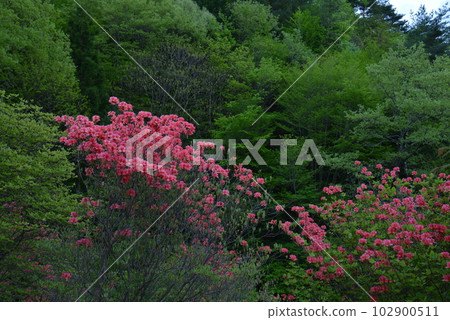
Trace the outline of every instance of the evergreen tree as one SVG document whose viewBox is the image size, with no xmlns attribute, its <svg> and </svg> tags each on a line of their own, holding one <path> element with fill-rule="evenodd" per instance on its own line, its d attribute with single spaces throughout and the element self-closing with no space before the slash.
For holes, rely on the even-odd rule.
<svg viewBox="0 0 450 320">
<path fill-rule="evenodd" d="M 423 43 L 427 52 L 431 54 L 431 58 L 434 59 L 438 56 L 449 54 L 450 38 L 450 31 L 449 16 L 450 8 L 447 4 L 436 12 L 427 13 L 425 6 L 423 4 L 413 17 L 413 22 L 407 34 L 407 45 L 411 46 L 421 42 Z"/>
<path fill-rule="evenodd" d="M 449 75 L 450 57 L 438 57 L 433 63 L 422 46 L 415 46 L 410 48 L 402 48 L 396 51 L 390 50 L 379 63 L 371 65 L 368 69 L 382 95 L 383 99 L 375 108 L 362 107 L 359 111 L 349 113 L 348 119 L 355 123 L 352 138 L 355 146 L 354 151 L 358 149 L 362 151 L 361 159 L 383 162 L 390 167 L 399 166 L 405 174 L 412 168 L 417 169 L 429 169 L 438 166 L 436 154 L 440 148 L 446 146 L 450 138 L 450 111 L 448 104 L 450 97 L 448 90 L 450 77 Z"/>
<path fill-rule="evenodd" d="M 226 12 L 228 5 L 235 1 L 236 0 L 195 0 L 196 3 L 201 7 L 206 9 L 217 17 L 218 17 L 220 12 Z"/>
<path fill-rule="evenodd" d="M 307 4 L 313 2 L 310 0 L 258 0 L 258 2 L 262 3 L 271 7 L 272 12 L 279 17 L 279 21 L 282 23 L 287 22 L 293 15 L 296 12 L 300 9 L 303 9 Z"/>
<path fill-rule="evenodd" d="M 406 22 L 404 19 L 404 15 L 397 13 L 395 9 L 392 4 L 390 4 L 389 0 L 378 0 L 374 5 L 373 2 L 375 1 L 365 0 L 348 0 L 349 3 L 356 9 L 358 13 L 366 12 L 363 19 L 368 19 L 372 18 L 373 20 L 382 21 L 389 24 L 395 31 L 406 31 Z M 371 11 L 367 11 L 368 7 L 373 4 L 370 10 Z"/>
<path fill-rule="evenodd" d="M 398 14 L 393 6 L 389 2 L 388 0 L 380 0 L 373 4 L 373 1 L 367 0 L 350 0 L 350 2 L 358 14 L 362 15 L 362 19 L 354 26 L 355 30 L 352 41 L 362 48 L 366 48 L 372 52 L 374 56 L 379 57 L 390 48 L 392 47 L 400 40 L 403 33 L 406 29 L 406 22 L 403 18 L 403 14 Z M 370 10 L 368 10 L 371 5 Z"/>
<path fill-rule="evenodd" d="M 102 64 L 99 56 L 98 39 L 99 33 L 103 31 L 77 6 L 71 13 L 67 25 L 67 33 L 69 36 L 72 50 L 71 55 L 77 68 L 76 76 L 79 79 L 81 92 L 88 98 L 89 110 L 91 114 L 97 114 L 104 115 L 106 112 L 105 108 L 108 98 L 108 94 L 106 88 L 106 81 Z"/>
</svg>

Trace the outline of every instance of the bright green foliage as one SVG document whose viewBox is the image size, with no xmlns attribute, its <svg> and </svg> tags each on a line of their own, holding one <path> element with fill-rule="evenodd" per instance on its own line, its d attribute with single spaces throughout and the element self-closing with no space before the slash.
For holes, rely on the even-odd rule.
<svg viewBox="0 0 450 320">
<path fill-rule="evenodd" d="M 345 118 L 345 113 L 350 110 L 358 110 L 358 106 L 363 102 L 369 106 L 374 106 L 379 100 L 371 85 L 365 66 L 370 59 L 365 52 L 350 53 L 345 51 L 333 55 L 319 62 L 302 77 L 277 103 L 273 108 L 279 115 L 276 120 L 277 126 L 276 134 L 279 136 L 288 135 L 292 138 L 298 139 L 300 147 L 305 139 L 313 139 L 325 158 L 326 167 L 319 167 L 309 164 L 305 164 L 299 167 L 292 164 L 281 168 L 276 164 L 272 167 L 274 179 L 273 189 L 281 192 L 286 199 L 295 199 L 302 203 L 310 196 L 310 201 L 318 198 L 316 191 L 329 182 L 335 182 L 338 176 L 341 180 L 347 179 L 340 166 L 353 161 L 354 157 L 338 163 L 335 160 L 335 154 L 342 158 L 342 153 L 347 153 L 355 150 L 356 146 L 349 141 L 348 136 L 352 128 L 351 124 Z M 292 68 L 286 82 L 288 84 L 293 83 L 304 71 Z M 290 183 L 282 183 L 285 178 Z"/>
<path fill-rule="evenodd" d="M 62 113 L 74 113 L 82 111 L 83 101 L 78 85 L 78 81 L 75 76 L 75 67 L 70 57 L 70 44 L 65 34 L 56 28 L 55 23 L 57 19 L 56 11 L 52 5 L 45 1 L 38 1 L 25 0 L 21 1 L 1 1 L 0 6 L 0 70 L 0 88 L 12 93 L 17 93 L 28 100 L 32 100 L 46 111 Z"/>
<path fill-rule="evenodd" d="M 6 96 L 4 92 L 0 92 L 0 217 L 0 270 L 9 270 L 8 274 L 0 273 L 0 286 L 4 286 L 6 281 L 13 282 L 14 285 L 4 287 L 7 296 L 1 296 L 1 300 L 23 300 L 23 293 L 35 280 L 36 274 L 23 272 L 35 261 L 39 261 L 34 252 L 35 238 L 45 236 L 46 226 L 54 227 L 67 219 L 67 212 L 74 208 L 74 196 L 69 194 L 69 188 L 64 184 L 72 175 L 73 166 L 67 159 L 68 153 L 56 146 L 58 134 L 56 127 L 52 124 L 53 118 L 50 114 L 42 113 L 39 108 L 28 104 L 14 96 Z M 33 260 L 27 262 L 28 258 Z"/>
<path fill-rule="evenodd" d="M 111 0 L 101 1 L 97 0 L 95 1 L 78 1 L 83 8 L 109 32 L 119 43 L 123 44 L 123 41 L 140 39 L 143 44 L 147 39 L 157 40 L 158 36 L 166 34 L 174 34 L 183 35 L 198 39 L 205 37 L 207 33 L 217 28 L 218 26 L 213 15 L 205 9 L 201 9 L 194 1 L 186 0 L 165 0 L 161 1 L 149 0 L 137 0 L 132 2 L 124 0 Z M 78 7 L 69 0 L 53 0 L 67 15 L 66 20 L 70 20 L 71 9 L 72 10 Z M 119 32 L 120 29 L 121 34 L 116 37 L 114 33 Z M 125 20 L 116 20 L 119 19 L 125 19 L 125 16 L 129 18 Z M 136 33 L 132 34 L 133 29 Z"/>
<path fill-rule="evenodd" d="M 450 112 L 449 105 L 450 97 L 448 89 L 450 84 L 450 59 L 446 57 L 438 57 L 435 62 L 430 62 L 429 57 L 421 46 L 388 52 L 380 63 L 370 66 L 368 69 L 383 97 L 383 101 L 374 108 L 361 107 L 359 111 L 349 113 L 348 119 L 354 122 L 353 138 L 363 149 L 366 157 L 386 163 L 392 166 L 398 166 L 405 171 L 409 168 L 431 168 L 436 165 L 435 160 L 438 149 L 446 145 L 450 139 Z"/>
<path fill-rule="evenodd" d="M 165 0 L 161 1 L 147 0 L 139 0 L 131 2 L 124 0 L 110 0 L 106 1 L 97 1 L 97 12 L 101 15 L 100 19 L 106 28 L 116 40 L 123 44 L 123 42 L 131 42 L 126 45 L 132 47 L 138 45 L 152 46 L 148 41 L 164 42 L 168 38 L 176 36 L 183 38 L 200 41 L 204 41 L 208 34 L 219 27 L 213 15 L 207 11 L 200 9 L 196 3 L 190 0 Z M 120 21 L 127 21 L 127 23 L 117 23 Z M 101 10 L 99 13 L 99 6 Z"/>
<path fill-rule="evenodd" d="M 319 53 L 323 52 L 325 43 L 326 35 L 326 29 L 320 22 L 320 18 L 312 15 L 310 11 L 304 11 L 298 10 L 292 17 L 290 21 L 290 25 L 293 31 L 295 31 L 301 34 L 303 40 L 307 46 L 315 52 Z"/>
<path fill-rule="evenodd" d="M 54 212 L 66 212 L 65 200 L 67 188 L 60 184 L 72 177 L 73 166 L 67 160 L 68 153 L 56 147 L 58 131 L 53 123 L 52 114 L 42 113 L 39 108 L 25 103 L 16 97 L 6 96 L 2 91 L 0 101 L 1 111 L 0 116 L 1 150 L 0 191 L 0 202 L 4 203 L 16 201 L 17 206 L 23 206 L 30 211 L 30 217 L 54 219 Z M 56 204 L 61 201 L 60 205 Z"/>
<path fill-rule="evenodd" d="M 272 123 L 277 115 L 273 113 L 260 119 L 261 123 L 259 126 L 252 126 L 253 121 L 264 111 L 262 108 L 256 105 L 250 105 L 240 113 L 236 115 L 228 117 L 221 117 L 216 120 L 216 125 L 218 129 L 213 131 L 214 138 L 231 139 L 266 139 L 270 137 L 274 130 Z M 237 105 L 231 104 L 229 108 L 243 107 L 242 105 L 236 104 Z M 257 97 L 252 101 L 258 102 Z"/>
<path fill-rule="evenodd" d="M 270 11 L 270 7 L 261 4 L 250 0 L 251 1 L 237 1 L 233 3 L 230 10 L 231 14 L 231 21 L 233 22 L 235 35 L 238 40 L 249 40 L 255 36 L 268 35 L 277 25 L 277 19 Z"/>
<path fill-rule="evenodd" d="M 373 104 L 374 96 L 367 73 L 364 67 L 367 62 L 367 56 L 362 52 L 353 53 L 343 52 L 329 57 L 317 64 L 310 70 L 280 99 L 279 104 L 285 109 L 282 122 L 287 132 L 299 137 L 306 137 L 314 139 L 317 145 L 338 147 L 337 140 L 351 128 L 344 118 L 345 111 L 357 110 L 359 104 L 364 103 L 369 105 Z M 292 83 L 301 75 L 302 71 L 293 69 L 286 83 Z"/>
</svg>

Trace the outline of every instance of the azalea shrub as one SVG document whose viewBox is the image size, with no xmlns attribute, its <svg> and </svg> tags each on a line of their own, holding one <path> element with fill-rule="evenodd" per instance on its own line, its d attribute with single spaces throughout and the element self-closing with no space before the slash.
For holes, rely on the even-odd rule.
<svg viewBox="0 0 450 320">
<path fill-rule="evenodd" d="M 419 175 L 413 171 L 410 177 L 402 178 L 398 177 L 399 168 L 385 169 L 378 163 L 373 172 L 356 160 L 355 165 L 361 166 L 360 182 L 353 197 L 347 196 L 340 187 L 332 186 L 323 189 L 325 194 L 322 205 L 311 205 L 307 208 L 292 207 L 292 212 L 298 214 L 297 221 L 284 228 L 285 232 L 303 248 L 306 260 L 292 265 L 282 276 L 277 288 L 285 288 L 284 298 L 288 300 L 303 300 L 313 298 L 313 301 L 323 300 L 364 301 L 445 301 L 449 299 L 450 262 L 449 244 L 450 240 L 449 221 L 449 211 L 450 176 L 443 173 L 436 175 Z M 325 221 L 320 227 L 314 220 Z M 304 242 L 302 237 L 315 240 Z"/>
<path fill-rule="evenodd" d="M 99 125 L 100 117 L 56 117 L 56 121 L 67 126 L 67 136 L 61 138 L 61 142 L 68 146 L 76 146 L 79 153 L 80 164 L 85 169 L 80 178 L 84 181 L 87 197 L 83 198 L 77 211 L 73 211 L 67 219 L 67 228 L 58 238 L 47 242 L 46 246 L 53 253 L 49 260 L 59 278 L 47 289 L 48 300 L 76 300 L 80 295 L 82 301 L 226 301 L 259 300 L 268 298 L 267 289 L 259 287 L 259 270 L 271 251 L 271 247 L 262 245 L 256 237 L 266 216 L 266 201 L 257 184 L 264 184 L 264 179 L 254 178 L 252 172 L 240 165 L 225 169 L 210 159 L 202 158 L 205 148 L 215 148 L 211 143 L 199 143 L 198 150 L 182 144 L 182 138 L 194 134 L 195 127 L 176 115 L 155 116 L 145 111 L 135 113 L 132 106 L 113 97 L 110 101 L 119 110 L 109 112 L 110 124 Z M 127 141 L 138 136 L 137 144 L 145 142 L 146 151 L 161 143 L 161 148 L 152 151 L 152 162 L 135 155 L 127 160 Z M 160 164 L 170 151 L 171 158 L 165 165 Z"/>
</svg>

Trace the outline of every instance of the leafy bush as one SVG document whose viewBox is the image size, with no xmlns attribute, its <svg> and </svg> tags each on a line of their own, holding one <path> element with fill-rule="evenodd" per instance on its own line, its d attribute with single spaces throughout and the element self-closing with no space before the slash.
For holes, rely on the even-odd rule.
<svg viewBox="0 0 450 320">
<path fill-rule="evenodd" d="M 323 189 L 328 196 L 323 198 L 324 204 L 320 206 L 310 205 L 312 215 L 324 219 L 325 225 L 319 227 L 304 208 L 293 207 L 293 211 L 299 212 L 300 220 L 296 221 L 304 228 L 298 234 L 294 233 L 295 223 L 284 230 L 305 248 L 310 268 L 301 269 L 295 282 L 289 276 L 291 288 L 301 288 L 312 281 L 322 281 L 324 286 L 332 286 L 334 293 L 329 296 L 334 300 L 365 301 L 369 299 L 385 301 L 444 301 L 448 299 L 448 290 L 450 255 L 447 251 L 450 240 L 450 230 L 448 226 L 450 175 L 442 173 L 437 176 L 418 175 L 414 171 L 410 177 L 400 179 L 397 175 L 400 168 L 383 169 L 381 165 L 376 165 L 380 178 L 375 178 L 372 172 L 365 167 L 361 168 L 361 176 L 369 180 L 357 188 L 354 199 L 348 199 L 339 187 L 331 186 Z M 304 298 L 303 291 L 294 289 L 293 297 Z M 300 233 L 306 241 L 299 237 Z"/>
</svg>

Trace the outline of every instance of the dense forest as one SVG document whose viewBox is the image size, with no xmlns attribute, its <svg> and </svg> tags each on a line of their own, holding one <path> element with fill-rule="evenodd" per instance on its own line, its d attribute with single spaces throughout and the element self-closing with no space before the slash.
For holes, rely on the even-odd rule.
<svg viewBox="0 0 450 320">
<path fill-rule="evenodd" d="M 450 43 L 449 4 L 433 12 L 422 6 L 408 21 L 386 0 L 237 0 L 4 0 L 0 1 L 0 259 L 0 298 L 7 301 L 449 301 L 450 272 L 450 197 L 450 144 Z M 127 156 L 128 141 L 136 136 L 153 148 L 151 159 L 162 160 L 167 154 L 156 145 L 172 152 L 166 165 Z M 323 163 L 305 149 L 305 141 L 312 141 Z M 225 152 L 223 160 L 207 158 L 214 148 Z M 214 146 L 209 139 L 222 139 L 224 146 Z M 258 150 L 249 157 L 249 143 Z M 144 140 L 143 134 L 149 132 L 153 140 Z M 264 161 L 253 161 L 256 152 Z M 284 145 L 269 142 L 282 139 Z"/>
</svg>

